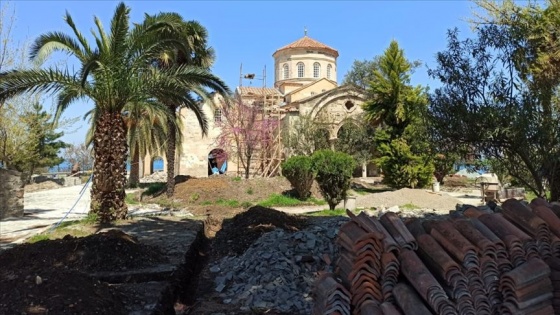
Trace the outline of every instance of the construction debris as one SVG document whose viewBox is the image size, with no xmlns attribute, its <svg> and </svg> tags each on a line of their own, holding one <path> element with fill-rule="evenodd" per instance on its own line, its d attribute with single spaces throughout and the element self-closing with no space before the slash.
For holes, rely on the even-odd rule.
<svg viewBox="0 0 560 315">
<path fill-rule="evenodd" d="M 395 213 L 388 212 L 377 218 L 362 213 L 357 216 L 348 211 L 351 220 L 340 228 L 337 241 L 340 253 L 333 272 L 321 275 L 315 287 L 315 297 L 314 314 L 482 314 L 560 314 L 560 250 L 560 206 L 552 205 L 541 199 L 536 199 L 528 205 L 511 198 L 495 209 L 501 213 L 495 213 L 489 208 L 466 207 L 452 213 L 444 220 L 422 220 L 415 218 L 401 221 Z"/>
<path fill-rule="evenodd" d="M 295 232 L 288 232 L 282 229 L 276 229 L 263 235 L 255 242 L 240 256 L 227 256 L 210 267 L 210 271 L 216 273 L 215 284 L 215 291 L 219 292 L 224 304 L 235 304 L 242 305 L 240 310 L 245 311 L 252 309 L 273 309 L 294 314 L 310 314 L 313 303 L 311 293 L 317 277 L 317 272 L 327 270 L 330 262 L 330 257 L 338 256 L 335 240 L 340 226 L 349 219 L 340 217 L 334 217 L 322 220 L 320 225 L 312 225 L 302 230 Z M 343 307 L 349 303 L 344 299 L 349 295 L 341 288 L 334 293 L 338 296 L 331 296 L 330 289 L 332 281 L 324 277 L 318 283 L 326 288 L 323 292 L 327 295 L 324 299 L 331 301 L 331 305 L 325 306 L 332 311 L 337 309 L 335 305 Z"/>
</svg>

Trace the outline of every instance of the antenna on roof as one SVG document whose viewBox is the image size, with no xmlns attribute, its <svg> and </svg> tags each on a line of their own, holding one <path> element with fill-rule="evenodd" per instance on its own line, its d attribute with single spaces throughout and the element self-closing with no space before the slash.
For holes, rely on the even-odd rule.
<svg viewBox="0 0 560 315">
<path fill-rule="evenodd" d="M 304 36 L 307 36 L 307 29 L 308 28 L 304 27 Z"/>
</svg>

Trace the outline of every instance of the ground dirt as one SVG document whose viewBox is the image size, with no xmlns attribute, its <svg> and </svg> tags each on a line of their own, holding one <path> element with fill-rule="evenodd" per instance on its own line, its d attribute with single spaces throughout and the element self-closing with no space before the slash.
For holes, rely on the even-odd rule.
<svg viewBox="0 0 560 315">
<path fill-rule="evenodd" d="M 110 226 L 88 226 L 86 230 L 98 233 L 83 237 L 66 236 L 61 239 L 47 240 L 19 245 L 0 253 L 0 314 L 131 314 L 131 312 L 145 310 L 144 304 L 156 305 L 168 286 L 168 281 L 161 276 L 156 281 L 144 280 L 139 277 L 154 277 L 147 274 L 134 272 L 144 270 L 155 270 L 156 276 L 159 266 L 178 266 L 185 262 L 185 255 L 202 224 L 197 221 L 171 217 L 157 217 L 120 221 Z M 121 273 L 130 273 L 125 279 L 109 283 L 99 280 L 105 278 L 112 278 Z M 143 311 L 137 314 L 148 314 Z"/>
<path fill-rule="evenodd" d="M 98 234 L 81 238 L 67 237 L 63 239 L 20 245 L 0 253 L 0 314 L 78 314 L 131 314 L 131 304 L 145 303 L 143 296 L 159 295 L 163 288 L 156 283 L 146 282 L 144 286 L 132 288 L 126 285 L 117 286 L 98 281 L 88 274 L 105 271 L 119 271 L 142 268 L 164 263 L 178 264 L 185 259 L 186 245 L 193 242 L 192 237 L 185 239 L 186 232 L 192 232 L 201 226 L 200 221 L 168 217 L 153 217 L 120 222 L 117 228 L 124 232 L 98 228 Z M 243 314 L 237 305 L 224 305 L 213 290 L 214 276 L 208 269 L 209 263 L 219 260 L 227 255 L 240 255 L 264 233 L 280 228 L 290 231 L 297 231 L 307 226 L 310 220 L 321 220 L 321 217 L 292 216 L 282 212 L 258 206 L 241 206 L 242 202 L 254 204 L 274 194 L 289 193 L 290 183 L 284 177 L 249 179 L 239 179 L 223 176 L 207 178 L 180 178 L 172 201 L 176 202 L 200 219 L 204 220 L 204 243 L 195 253 L 198 257 L 192 265 L 183 265 L 181 271 L 174 275 L 174 282 L 179 293 L 173 292 L 169 298 L 177 300 L 177 295 L 190 295 L 175 304 L 175 313 L 180 314 Z M 369 198 L 381 198 L 384 203 L 389 194 L 368 191 Z M 405 203 L 413 203 L 419 206 L 425 195 L 416 195 L 412 192 L 403 191 L 418 198 L 418 202 L 406 199 Z M 142 201 L 148 203 L 164 198 L 163 194 L 155 197 L 144 197 Z M 232 207 L 219 202 L 235 200 L 240 206 Z M 312 192 L 315 198 L 321 198 L 316 185 Z M 267 314 L 280 314 L 268 309 Z M 447 203 L 441 206 L 448 207 Z"/>
<path fill-rule="evenodd" d="M 38 191 L 55 189 L 63 187 L 63 186 L 51 180 L 49 180 L 39 183 L 33 183 L 25 185 L 24 190 L 26 192 L 33 192 Z"/>
<path fill-rule="evenodd" d="M 159 249 L 138 243 L 136 239 L 118 230 L 112 230 L 108 232 L 96 234 L 81 238 L 67 237 L 57 240 L 40 241 L 32 244 L 24 244 L 5 251 L 0 256 L 0 314 L 7 314 L 125 314 L 125 308 L 119 293 L 108 286 L 88 276 L 89 273 L 99 271 L 114 271 L 152 266 L 168 260 Z"/>
<path fill-rule="evenodd" d="M 247 208 L 254 205 L 268 198 L 274 194 L 291 194 L 292 190 L 289 181 L 283 177 L 259 178 L 244 179 L 225 176 L 213 176 L 206 178 L 196 178 L 185 176 L 181 176 L 177 181 L 174 194 L 172 201 L 176 206 L 183 207 L 196 216 L 205 216 L 211 214 L 220 215 L 226 217 L 231 217 L 240 212 L 240 208 Z M 142 196 L 141 203 L 148 203 L 152 202 L 157 203 L 166 198 L 163 194 L 157 194 L 154 196 Z M 316 182 L 311 189 L 311 196 L 318 199 L 322 198 Z M 238 205 L 232 207 L 231 203 Z"/>
</svg>

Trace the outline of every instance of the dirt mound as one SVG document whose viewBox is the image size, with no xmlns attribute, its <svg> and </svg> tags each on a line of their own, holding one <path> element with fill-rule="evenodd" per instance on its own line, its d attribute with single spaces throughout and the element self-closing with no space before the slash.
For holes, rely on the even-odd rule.
<svg viewBox="0 0 560 315">
<path fill-rule="evenodd" d="M 455 209 L 456 204 L 461 202 L 459 200 L 444 193 L 434 193 L 421 189 L 415 189 L 403 188 L 403 189 L 372 194 L 358 196 L 356 200 L 356 205 L 359 207 L 369 208 L 374 207 L 385 207 L 411 205 L 424 209 L 433 209 L 440 213 L 447 214 L 451 210 Z"/>
<path fill-rule="evenodd" d="M 4 264 L 0 263 L 3 267 L 0 273 L 0 314 L 128 314 L 119 298 L 106 284 L 98 282 L 86 275 L 77 271 L 51 270 L 47 267 L 40 271 L 35 272 L 26 268 L 27 264 L 34 264 L 35 260 L 18 261 L 20 268 L 6 268 Z"/>
<path fill-rule="evenodd" d="M 0 253 L 0 314 L 128 314 L 123 303 L 123 299 L 113 288 L 90 277 L 86 273 L 101 271 L 118 271 L 152 266 L 169 261 L 158 248 L 141 244 L 133 237 L 119 230 L 111 230 L 81 238 L 67 236 L 63 239 L 42 241 L 31 244 L 23 244 Z"/>
<path fill-rule="evenodd" d="M 228 255 L 232 255 L 237 256 L 244 253 L 260 236 L 277 228 L 293 231 L 297 231 L 307 226 L 307 222 L 305 218 L 294 216 L 275 210 L 258 206 L 254 206 L 248 210 L 235 216 L 231 219 L 224 221 L 221 230 L 217 232 L 212 247 L 214 256 L 222 257 Z"/>
<path fill-rule="evenodd" d="M 32 192 L 45 190 L 56 189 L 63 187 L 63 185 L 61 185 L 53 180 L 49 180 L 39 183 L 33 183 L 25 185 L 24 190 L 26 192 Z"/>
<path fill-rule="evenodd" d="M 0 254 L 0 266 L 7 270 L 15 270 L 22 267 L 22 262 L 25 262 L 25 268 L 29 270 L 44 270 L 50 268 L 59 268 L 72 269 L 85 272 L 108 271 L 119 271 L 134 268 L 148 267 L 167 262 L 167 258 L 157 248 L 148 246 L 138 243 L 136 239 L 118 230 L 111 230 L 107 232 L 95 234 L 82 238 L 75 238 L 67 235 L 64 239 L 42 241 L 32 244 L 24 244 L 6 251 Z"/>
</svg>

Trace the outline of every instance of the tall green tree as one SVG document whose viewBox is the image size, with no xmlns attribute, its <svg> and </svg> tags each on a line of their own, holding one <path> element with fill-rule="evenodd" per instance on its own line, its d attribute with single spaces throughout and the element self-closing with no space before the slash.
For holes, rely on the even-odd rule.
<svg viewBox="0 0 560 315">
<path fill-rule="evenodd" d="M 156 24 L 162 21 L 168 21 L 172 22 L 173 27 L 166 30 L 169 34 L 185 44 L 179 47 L 163 51 L 159 57 L 158 55 L 157 63 L 161 69 L 179 66 L 193 66 L 202 68 L 208 71 L 214 62 L 215 58 L 215 53 L 212 47 L 208 46 L 208 32 L 198 21 L 185 21 L 178 13 L 160 13 L 153 16 L 147 15 L 145 21 L 148 25 L 152 24 Z M 208 128 L 207 118 L 202 110 L 201 102 L 214 102 L 210 92 L 204 89 L 203 85 L 193 84 L 189 86 L 189 102 L 184 102 L 178 103 L 171 100 L 164 101 L 172 116 L 172 119 L 168 120 L 168 138 L 166 142 L 167 178 L 167 188 L 166 193 L 169 198 L 174 194 L 175 180 L 175 160 L 177 153 L 177 147 L 181 144 L 177 137 L 178 133 L 176 127 L 175 120 L 181 108 L 186 108 L 191 111 L 196 115 L 204 136 L 207 134 Z M 215 91 L 225 96 L 231 93 L 225 84 L 224 84 Z M 171 131 L 176 129 L 176 133 Z"/>
<path fill-rule="evenodd" d="M 453 145 L 477 151 L 495 162 L 519 183 L 543 198 L 549 189 L 552 200 L 560 200 L 560 118 L 558 93 L 560 84 L 560 41 L 557 35 L 560 29 L 560 1 L 549 1 L 544 8 L 538 2 L 529 2 L 523 7 L 509 0 L 501 3 L 489 1 L 477 1 L 483 12 L 475 18 L 475 37 L 461 40 L 456 30 L 448 31 L 448 49 L 437 54 L 438 67 L 430 70 L 430 75 L 444 84 L 431 95 L 430 113 L 433 125 L 442 139 Z"/>
<path fill-rule="evenodd" d="M 57 115 L 62 114 L 68 106 L 78 100 L 91 99 L 95 105 L 92 120 L 94 125 L 93 136 L 94 162 L 91 212 L 96 213 L 102 222 L 125 218 L 127 214 L 127 207 L 124 201 L 125 197 L 127 146 L 127 130 L 122 109 L 129 104 L 144 106 L 152 104 L 154 100 L 179 104 L 192 103 L 192 97 L 188 94 L 191 86 L 203 86 L 221 91 L 226 84 L 203 68 L 190 66 L 174 66 L 166 68 L 154 67 L 153 62 L 164 51 L 184 46 L 184 42 L 169 34 L 168 30 L 172 22 L 160 21 L 154 24 L 140 23 L 131 28 L 129 16 L 131 11 L 123 2 L 116 7 L 108 33 L 104 28 L 100 20 L 95 18 L 94 47 L 77 28 L 70 14 L 66 13 L 65 20 L 73 35 L 57 32 L 52 32 L 41 35 L 35 40 L 31 50 L 31 59 L 44 60 L 52 51 L 62 51 L 75 58 L 81 66 L 74 74 L 70 69 L 63 69 L 56 67 L 34 70 L 14 70 L 0 73 L 0 101 L 27 92 L 58 92 L 57 103 Z"/>
<path fill-rule="evenodd" d="M 61 163 L 65 160 L 59 154 L 61 150 L 67 147 L 67 144 L 59 139 L 65 134 L 62 132 L 56 132 L 56 125 L 52 115 L 48 114 L 39 103 L 35 103 L 31 111 L 29 111 L 22 117 L 23 121 L 26 126 L 27 140 L 19 149 L 23 153 L 16 156 L 11 162 L 12 167 L 21 172 L 25 183 L 29 183 L 33 174 L 39 169 L 51 167 Z"/>
<path fill-rule="evenodd" d="M 373 161 L 382 169 L 385 183 L 395 188 L 412 187 L 423 187 L 431 182 L 434 169 L 426 136 L 426 131 L 422 123 L 423 117 L 427 104 L 426 88 L 410 85 L 410 76 L 414 65 L 404 57 L 404 51 L 400 49 L 396 41 L 392 41 L 379 60 L 378 68 L 374 70 L 372 80 L 369 86 L 368 93 L 373 98 L 363 105 L 366 117 L 371 123 L 380 124 L 381 128 L 375 133 L 375 143 L 380 156 Z"/>
</svg>

